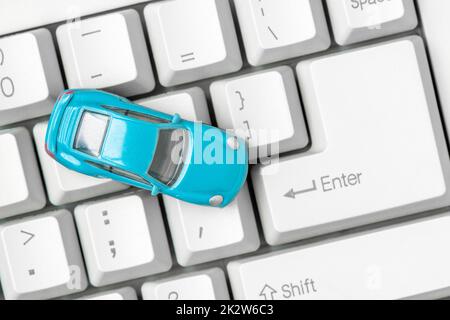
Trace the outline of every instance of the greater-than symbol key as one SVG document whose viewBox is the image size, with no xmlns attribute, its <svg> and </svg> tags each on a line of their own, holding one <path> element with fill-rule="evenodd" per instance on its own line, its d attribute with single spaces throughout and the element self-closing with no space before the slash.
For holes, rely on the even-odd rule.
<svg viewBox="0 0 450 320">
<path fill-rule="evenodd" d="M 22 230 L 20 232 L 28 236 L 28 237 L 23 243 L 24 246 L 28 244 L 35 236 L 35 234 L 33 234 L 33 233 Z"/>
</svg>

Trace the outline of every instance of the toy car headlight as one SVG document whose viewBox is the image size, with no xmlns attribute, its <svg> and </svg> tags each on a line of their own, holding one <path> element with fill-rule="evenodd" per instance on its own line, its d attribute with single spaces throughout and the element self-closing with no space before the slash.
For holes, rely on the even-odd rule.
<svg viewBox="0 0 450 320">
<path fill-rule="evenodd" d="M 239 149 L 239 141 L 237 137 L 233 136 L 227 139 L 227 144 L 231 149 L 235 150 Z"/>
</svg>

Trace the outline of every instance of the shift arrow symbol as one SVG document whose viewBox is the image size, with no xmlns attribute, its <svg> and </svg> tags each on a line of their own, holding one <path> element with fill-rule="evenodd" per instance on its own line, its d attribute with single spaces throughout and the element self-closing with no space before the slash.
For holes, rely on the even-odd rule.
<svg viewBox="0 0 450 320">
<path fill-rule="evenodd" d="M 267 284 L 265 284 L 260 293 L 259 296 L 264 297 L 265 300 L 274 300 L 274 294 L 278 292 L 273 288 Z"/>
<path fill-rule="evenodd" d="M 32 240 L 35 236 L 35 234 L 22 230 L 20 232 L 28 236 L 27 240 L 22 244 L 25 245 Z"/>
<path fill-rule="evenodd" d="M 310 188 L 297 191 L 293 191 L 295 190 L 292 188 L 283 196 L 294 199 L 297 197 L 295 196 L 302 194 L 312 192 L 317 190 L 316 181 L 314 180 L 312 180 L 312 187 Z"/>
</svg>

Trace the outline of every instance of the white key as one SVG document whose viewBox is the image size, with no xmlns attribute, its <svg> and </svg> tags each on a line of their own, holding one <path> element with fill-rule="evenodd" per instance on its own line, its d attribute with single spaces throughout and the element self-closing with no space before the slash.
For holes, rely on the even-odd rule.
<svg viewBox="0 0 450 320">
<path fill-rule="evenodd" d="M 61 165 L 49 156 L 45 151 L 45 136 L 47 128 L 47 122 L 42 122 L 35 125 L 33 132 L 39 158 L 50 202 L 55 205 L 60 205 L 87 199 L 128 188 L 128 186 L 113 181 L 108 179 L 103 179 L 91 177 L 71 170 Z"/>
<path fill-rule="evenodd" d="M 210 125 L 211 122 L 205 95 L 202 89 L 195 87 L 181 91 L 173 92 L 139 100 L 136 103 L 165 113 L 172 114 L 178 113 L 183 119 L 194 121 L 201 121 Z"/>
<path fill-rule="evenodd" d="M 177 258 L 180 265 L 187 266 L 254 251 L 258 248 L 260 243 L 253 211 L 247 186 L 245 185 L 238 195 L 236 199 L 225 208 L 215 208 L 201 207 L 177 200 L 168 196 L 164 196 L 164 202 Z"/>
<path fill-rule="evenodd" d="M 55 212 L 15 221 L 0 225 L 0 273 L 3 292 L 6 299 L 47 299 L 82 291 L 87 287 L 87 280 L 71 213 L 66 210 L 61 210 Z"/>
<path fill-rule="evenodd" d="M 214 108 L 219 126 L 226 129 L 235 129 L 237 135 L 248 139 L 251 159 L 253 159 L 258 148 L 260 157 L 276 154 L 278 150 L 282 152 L 303 148 L 308 144 L 308 136 L 293 72 L 289 67 L 283 66 L 272 69 L 214 82 L 210 88 Z M 272 146 L 271 150 L 266 146 Z"/>
<path fill-rule="evenodd" d="M 94 1 L 78 0 L 67 0 L 63 1 L 57 0 L 42 0 L 38 2 L 30 0 L 17 0 L 13 1 L 1 1 L 2 10 L 0 12 L 0 35 L 27 29 L 70 19 L 78 18 L 78 17 L 113 9 L 141 2 L 145 2 L 147 0 L 98 0 Z"/>
<path fill-rule="evenodd" d="M 202 79 L 236 71 L 243 67 L 231 13 L 228 1 L 218 0 L 172 0 L 161 2 L 151 3 L 145 7 L 144 13 L 160 82 L 165 86 L 170 86 Z"/>
<path fill-rule="evenodd" d="M 166 279 L 144 283 L 142 287 L 143 300 L 228 300 L 229 296 L 225 278 L 223 271 L 218 268 L 214 268 L 197 272 Z"/>
<path fill-rule="evenodd" d="M 88 203 L 77 206 L 75 210 L 75 217 L 85 258 L 90 281 L 94 286 L 100 286 L 141 277 L 169 270 L 172 264 L 168 245 L 160 210 L 157 199 L 144 192 L 96 202 Z"/>
<path fill-rule="evenodd" d="M 336 42 L 341 45 L 345 45 L 398 33 L 405 31 L 414 29 L 417 25 L 417 19 L 415 10 L 413 0 L 375 0 L 371 1 L 363 0 L 327 0 L 328 7 Z"/>
<path fill-rule="evenodd" d="M 221 209 L 202 207 L 186 203 L 170 197 L 164 196 L 164 201 L 178 262 L 185 266 L 209 261 L 256 250 L 260 246 L 252 207 L 246 185 L 235 201 L 225 208 Z M 193 88 L 187 90 L 136 101 L 138 103 L 156 110 L 171 113 L 178 113 L 182 118 L 192 121 L 202 121 L 206 123 L 211 123 L 203 91 L 199 88 Z"/>
<path fill-rule="evenodd" d="M 0 126 L 6 124 L 20 121 L 48 114 L 51 112 L 54 102 L 59 94 L 63 89 L 63 84 L 51 35 L 47 29 L 36 30 L 4 38 L 0 38 Z"/>
<path fill-rule="evenodd" d="M 139 15 L 135 10 L 130 9 L 84 20 L 61 25 L 56 32 L 69 87 L 82 88 L 95 88 L 109 90 L 124 96 L 131 96 L 148 92 L 155 88 L 155 83 Z"/>
<path fill-rule="evenodd" d="M 30 136 L 27 130 L 23 127 L 0 131 L 0 219 L 14 215 L 41 209 L 45 206 L 46 202 L 45 195 L 38 166 L 36 160 L 34 149 Z"/>
<path fill-rule="evenodd" d="M 80 297 L 79 300 L 137 300 L 137 296 L 135 291 L 133 288 L 129 287 L 125 287 L 123 288 L 117 289 L 92 295 Z"/>
<path fill-rule="evenodd" d="M 419 0 L 418 3 L 421 19 L 427 42 L 427 46 L 430 57 L 442 110 L 446 120 L 447 132 L 450 132 L 450 81 L 450 45 L 446 35 L 448 30 L 450 30 L 450 19 L 448 18 L 450 14 L 450 2 L 445 0 L 426 1 Z"/>
<path fill-rule="evenodd" d="M 281 159 L 279 163 L 264 167 L 255 168 L 252 174 L 257 200 L 267 241 L 271 244 L 283 243 L 324 233 L 449 205 L 448 180 L 450 176 L 448 154 L 442 130 L 423 43 L 419 37 L 409 37 L 400 40 L 307 61 L 300 63 L 298 67 L 299 78 L 311 131 L 312 146 L 308 154 Z"/>
<path fill-rule="evenodd" d="M 249 63 L 255 66 L 308 54 L 327 49 L 330 45 L 330 39 L 327 25 L 321 1 L 311 0 L 263 0 L 234 0 L 236 9 Z"/>
<path fill-rule="evenodd" d="M 424 298 L 435 299 L 446 297 L 450 294 L 450 257 L 446 254 L 450 240 L 450 215 L 442 216 L 400 225 L 324 243 L 275 253 L 234 262 L 227 265 L 234 298 L 239 299 L 391 299 L 411 298 L 420 299 Z"/>
</svg>

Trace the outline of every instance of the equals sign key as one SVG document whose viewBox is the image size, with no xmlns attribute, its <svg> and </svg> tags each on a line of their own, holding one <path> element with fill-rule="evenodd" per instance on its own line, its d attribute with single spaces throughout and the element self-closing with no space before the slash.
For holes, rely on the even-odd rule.
<svg viewBox="0 0 450 320">
<path fill-rule="evenodd" d="M 188 53 L 180 55 L 181 59 L 181 63 L 182 61 L 183 63 L 195 60 L 195 56 L 194 52 L 189 52 L 191 53 Z"/>
</svg>

